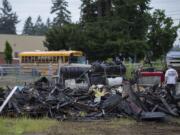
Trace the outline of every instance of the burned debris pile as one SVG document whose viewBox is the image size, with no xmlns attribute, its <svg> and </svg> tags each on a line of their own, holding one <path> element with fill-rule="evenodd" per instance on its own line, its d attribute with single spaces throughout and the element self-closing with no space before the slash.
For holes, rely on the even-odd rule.
<svg viewBox="0 0 180 135">
<path fill-rule="evenodd" d="M 91 65 L 69 65 L 59 68 L 57 72 L 57 76 L 53 82 L 44 77 L 32 84 L 29 84 L 22 87 L 15 87 L 12 89 L 8 87 L 5 91 L 0 90 L 0 115 L 4 116 L 15 117 L 23 116 L 36 118 L 43 117 L 47 117 L 62 120 L 91 120 L 121 117 L 131 117 L 138 120 L 164 120 L 168 115 L 176 117 L 180 116 L 180 101 L 178 95 L 175 97 L 170 97 L 164 87 L 159 85 L 149 86 L 141 86 L 139 81 L 137 81 L 139 74 L 135 74 L 134 81 L 125 80 L 121 77 L 125 74 L 126 70 L 125 66 L 121 63 L 117 65 L 113 63 L 109 64 L 105 63 L 95 63 Z M 156 75 L 162 75 L 161 73 L 157 72 Z M 149 76 L 149 72 L 145 74 Z"/>
<path fill-rule="evenodd" d="M 180 114 L 180 107 L 178 103 L 178 98 L 174 98 L 168 97 L 166 92 L 163 87 L 159 87 L 158 85 L 151 87 L 141 87 L 128 81 L 118 86 L 108 87 L 104 85 L 91 85 L 88 89 L 86 88 L 70 89 L 72 88 L 63 88 L 57 85 L 52 85 L 46 78 L 42 78 L 33 84 L 26 85 L 22 88 L 18 87 L 9 99 L 8 101 L 7 98 L 12 91 L 10 88 L 8 88 L 0 93 L 0 104 L 5 106 L 0 108 L 0 112 L 2 116 L 9 116 L 13 117 L 24 116 L 36 118 L 39 117 L 47 117 L 54 118 L 60 120 L 85 120 L 100 119 L 118 117 L 132 117 L 136 119 L 143 120 L 160 120 L 164 119 L 168 115 L 178 117 Z M 7 99 L 7 103 L 5 105 L 4 103 Z"/>
</svg>

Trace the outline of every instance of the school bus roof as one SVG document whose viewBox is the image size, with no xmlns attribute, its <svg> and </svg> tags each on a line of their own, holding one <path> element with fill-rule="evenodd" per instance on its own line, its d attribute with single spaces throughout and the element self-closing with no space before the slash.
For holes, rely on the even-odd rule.
<svg viewBox="0 0 180 135">
<path fill-rule="evenodd" d="M 73 56 L 82 56 L 83 54 L 83 52 L 79 51 L 35 51 L 33 52 L 23 52 L 19 53 L 19 57 L 28 56 L 71 56 L 69 55 L 73 54 Z"/>
</svg>

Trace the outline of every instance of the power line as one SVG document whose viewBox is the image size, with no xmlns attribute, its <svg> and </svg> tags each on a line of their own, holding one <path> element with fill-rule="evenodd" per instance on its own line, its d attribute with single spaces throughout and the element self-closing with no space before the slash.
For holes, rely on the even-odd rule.
<svg viewBox="0 0 180 135">
<path fill-rule="evenodd" d="M 175 13 L 180 12 L 180 10 L 171 10 L 173 11 L 168 10 L 170 11 L 166 10 L 164 11 L 171 13 Z"/>
<path fill-rule="evenodd" d="M 178 13 L 174 14 L 165 14 L 168 16 L 173 16 L 180 15 L 180 13 L 176 14 Z"/>
<path fill-rule="evenodd" d="M 177 21 L 175 20 L 180 21 L 180 18 L 175 18 L 171 20 Z"/>
</svg>

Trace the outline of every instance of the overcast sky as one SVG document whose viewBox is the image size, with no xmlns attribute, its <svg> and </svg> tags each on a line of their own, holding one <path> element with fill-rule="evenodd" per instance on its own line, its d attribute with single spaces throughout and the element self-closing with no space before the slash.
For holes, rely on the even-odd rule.
<svg viewBox="0 0 180 135">
<path fill-rule="evenodd" d="M 53 16 L 53 15 L 50 14 L 50 10 L 52 5 L 52 0 L 9 0 L 13 8 L 13 11 L 16 11 L 19 17 L 20 23 L 17 25 L 17 29 L 18 33 L 21 33 L 24 23 L 25 20 L 28 16 L 32 16 L 33 20 L 34 22 L 39 14 L 43 19 L 43 21 L 47 21 L 46 20 L 49 16 L 52 20 Z M 167 14 L 168 15 L 172 17 L 176 23 L 179 22 L 180 16 L 180 0 L 152 0 L 151 5 L 153 8 L 165 9 Z M 79 20 L 80 13 L 80 9 L 79 8 L 81 4 L 80 0 L 67 0 L 69 3 L 69 10 L 71 11 L 72 15 L 72 20 L 75 22 Z M 0 0 L 0 3 L 2 3 L 2 0 Z"/>
</svg>

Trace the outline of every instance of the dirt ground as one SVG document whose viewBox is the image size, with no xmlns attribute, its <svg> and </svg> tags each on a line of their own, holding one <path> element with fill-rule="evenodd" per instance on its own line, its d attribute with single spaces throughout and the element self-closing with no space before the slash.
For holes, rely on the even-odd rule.
<svg viewBox="0 0 180 135">
<path fill-rule="evenodd" d="M 113 121 L 109 122 L 105 121 L 89 122 L 58 122 L 60 123 L 56 126 L 51 128 L 45 133 L 41 133 L 37 134 L 38 133 L 24 134 L 27 135 L 179 135 L 180 133 L 180 124 L 176 123 L 167 123 L 147 122 L 139 122 L 122 120 L 120 121 Z"/>
</svg>

